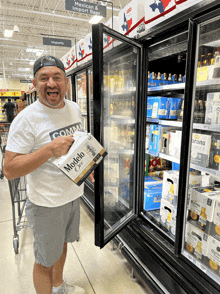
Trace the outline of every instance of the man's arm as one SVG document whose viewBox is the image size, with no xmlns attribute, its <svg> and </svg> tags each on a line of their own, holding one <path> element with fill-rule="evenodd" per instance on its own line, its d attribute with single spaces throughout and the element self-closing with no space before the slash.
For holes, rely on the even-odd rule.
<svg viewBox="0 0 220 294">
<path fill-rule="evenodd" d="M 61 156 L 67 153 L 72 144 L 74 140 L 72 135 L 64 137 L 58 137 L 48 144 L 30 154 L 24 154 L 16 153 L 8 151 L 5 152 L 4 167 L 4 173 L 5 177 L 9 180 L 23 176 L 24 176 L 35 170 L 49 159 L 54 156 Z"/>
</svg>

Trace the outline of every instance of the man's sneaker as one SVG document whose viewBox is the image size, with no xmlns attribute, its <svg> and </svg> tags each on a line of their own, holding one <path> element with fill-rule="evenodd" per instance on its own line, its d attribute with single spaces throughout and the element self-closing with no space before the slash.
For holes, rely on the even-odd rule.
<svg viewBox="0 0 220 294">
<path fill-rule="evenodd" d="M 63 282 L 62 286 L 59 290 L 58 292 L 53 291 L 53 294 L 85 294 L 85 290 L 77 286 L 72 285 L 74 286 L 69 285 L 65 282 Z"/>
</svg>

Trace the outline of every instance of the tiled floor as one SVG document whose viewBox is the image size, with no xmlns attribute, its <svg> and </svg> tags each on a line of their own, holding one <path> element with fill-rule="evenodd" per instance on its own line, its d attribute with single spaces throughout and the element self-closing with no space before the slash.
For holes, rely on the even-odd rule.
<svg viewBox="0 0 220 294">
<path fill-rule="evenodd" d="M 129 265 L 118 250 L 111 251 L 112 243 L 101 250 L 94 245 L 94 225 L 92 220 L 82 205 L 81 207 L 81 214 L 80 237 L 80 241 L 68 245 L 68 253 L 65 267 L 64 276 L 69 284 L 74 283 L 84 288 L 87 294 L 141 294 L 148 293 L 143 288 L 141 282 L 134 282 L 130 277 L 131 270 Z M 19 254 L 14 254 L 13 243 L 13 234 L 12 209 L 10 196 L 7 179 L 0 179 L 0 272 L 0 294 L 34 294 L 35 292 L 32 280 L 32 271 L 34 260 L 32 247 L 33 239 L 31 232 L 29 228 L 22 229 L 19 233 Z"/>
</svg>

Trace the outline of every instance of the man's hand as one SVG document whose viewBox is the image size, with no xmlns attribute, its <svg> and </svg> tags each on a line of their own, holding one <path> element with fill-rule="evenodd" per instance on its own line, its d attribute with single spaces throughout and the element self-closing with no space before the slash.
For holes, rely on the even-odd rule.
<svg viewBox="0 0 220 294">
<path fill-rule="evenodd" d="M 92 171 L 92 173 L 88 176 L 92 182 L 93 184 L 95 182 L 94 175 L 94 171 Z"/>
<path fill-rule="evenodd" d="M 67 153 L 74 141 L 73 137 L 74 136 L 71 135 L 67 136 L 59 137 L 55 139 L 50 143 L 48 144 L 50 145 L 53 156 L 61 156 Z"/>
</svg>

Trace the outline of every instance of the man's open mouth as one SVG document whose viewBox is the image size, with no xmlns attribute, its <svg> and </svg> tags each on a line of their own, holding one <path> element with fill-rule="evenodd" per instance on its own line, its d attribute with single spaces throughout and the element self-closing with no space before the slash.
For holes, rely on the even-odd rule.
<svg viewBox="0 0 220 294">
<path fill-rule="evenodd" d="M 60 94 L 57 92 L 47 92 L 47 95 L 52 96 Z"/>
</svg>

